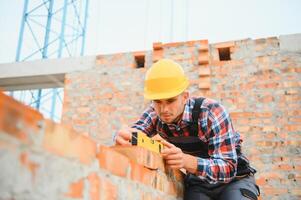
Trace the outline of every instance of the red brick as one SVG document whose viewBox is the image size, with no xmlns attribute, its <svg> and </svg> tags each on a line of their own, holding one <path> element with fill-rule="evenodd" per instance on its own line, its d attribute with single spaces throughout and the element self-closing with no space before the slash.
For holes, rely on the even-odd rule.
<svg viewBox="0 0 301 200">
<path fill-rule="evenodd" d="M 179 62 L 180 63 L 184 61 L 185 59 L 185 55 L 183 54 L 178 54 L 172 57 L 172 58 L 175 62 Z"/>
<path fill-rule="evenodd" d="M 82 106 L 84 107 L 78 107 L 76 110 L 76 111 L 79 115 L 79 113 L 84 113 L 88 114 L 90 111 L 90 107 L 86 106 Z"/>
<path fill-rule="evenodd" d="M 130 165 L 129 159 L 125 156 L 115 151 L 111 148 L 103 146 L 100 146 L 99 149 L 99 153 L 98 151 L 97 157 L 100 167 L 111 172 L 112 174 L 123 177 L 126 177 L 128 173 Z"/>
<path fill-rule="evenodd" d="M 100 113 L 110 113 L 116 111 L 116 107 L 109 105 L 100 105 L 97 107 L 97 111 Z"/>
<path fill-rule="evenodd" d="M 36 163 L 32 161 L 28 158 L 28 154 L 26 153 L 21 153 L 20 156 L 20 161 L 23 166 L 24 166 L 32 173 L 33 177 L 34 178 L 35 178 L 36 172 L 36 171 L 39 167 L 39 164 Z"/>
<path fill-rule="evenodd" d="M 292 147 L 300 147 L 301 145 L 301 141 L 291 140 L 293 141 L 288 141 L 283 144 L 288 145 Z"/>
<path fill-rule="evenodd" d="M 89 119 L 79 118 L 81 119 L 77 118 L 73 118 L 72 121 L 73 124 L 78 125 L 84 126 L 90 124 L 91 122 L 91 120 Z"/>
<path fill-rule="evenodd" d="M 234 41 L 231 41 L 227 42 L 223 42 L 214 44 L 214 48 L 225 48 L 235 46 L 235 42 Z"/>
<path fill-rule="evenodd" d="M 290 191 L 292 194 L 292 195 L 296 196 L 301 197 L 301 189 L 290 189 Z"/>
<path fill-rule="evenodd" d="M 235 118 L 233 119 L 242 117 L 245 118 L 243 117 L 247 118 L 255 116 L 254 115 L 254 113 L 250 112 L 232 112 L 230 113 L 231 117 L 231 118 Z"/>
<path fill-rule="evenodd" d="M 245 65 L 243 64 L 245 64 L 243 60 L 231 60 L 227 62 L 228 65 L 233 67 L 237 67 L 235 68 L 240 67 Z"/>
<path fill-rule="evenodd" d="M 137 162 L 131 161 L 130 160 L 131 168 L 131 173 L 130 178 L 135 181 L 136 181 L 149 185 L 151 185 L 151 181 L 153 180 L 149 179 L 145 179 L 142 177 L 149 176 L 146 174 L 151 173 L 152 173 L 152 170 L 148 169 L 142 165 L 135 163 Z"/>
<path fill-rule="evenodd" d="M 154 196 L 155 194 L 148 192 L 142 192 L 141 194 L 141 198 L 139 199 L 144 200 L 153 200 L 156 198 Z"/>
<path fill-rule="evenodd" d="M 259 102 L 265 103 L 269 103 L 274 101 L 274 97 L 270 95 L 266 96 L 265 96 L 261 98 L 260 98 Z"/>
<path fill-rule="evenodd" d="M 274 122 L 275 121 L 271 118 L 264 118 L 266 119 L 262 119 L 262 123 L 265 124 L 273 124 Z"/>
<path fill-rule="evenodd" d="M 157 50 L 153 52 L 153 62 L 155 62 L 163 58 L 163 50 Z"/>
<path fill-rule="evenodd" d="M 96 64 L 99 65 L 104 65 L 108 64 L 108 60 L 102 55 L 98 55 L 97 57 L 96 55 Z"/>
<path fill-rule="evenodd" d="M 201 77 L 199 81 L 198 87 L 200 88 L 198 89 L 210 89 L 211 85 L 211 78 L 209 77 Z"/>
<path fill-rule="evenodd" d="M 293 125 L 288 125 L 284 126 L 284 130 L 289 131 L 293 131 L 291 132 L 296 131 L 300 131 L 301 129 L 301 124 L 291 124 Z"/>
<path fill-rule="evenodd" d="M 76 133 L 71 128 L 51 122 L 50 120 L 46 120 L 45 133 L 43 143 L 44 148 L 49 151 L 58 155 L 77 159 L 85 164 L 90 164 L 96 157 L 96 143 L 87 137 Z"/>
<path fill-rule="evenodd" d="M 261 123 L 261 119 L 257 118 L 251 118 L 250 120 L 249 118 L 249 123 L 250 121 L 249 125 L 256 125 Z M 231 115 L 232 117 L 232 114 Z"/>
<path fill-rule="evenodd" d="M 274 165 L 272 169 L 275 170 L 279 170 L 290 171 L 294 169 L 292 165 L 286 164 L 280 164 L 278 165 Z"/>
<path fill-rule="evenodd" d="M 279 145 L 281 143 L 279 142 L 265 141 L 257 141 L 256 144 L 256 146 L 261 147 L 274 147 Z"/>
<path fill-rule="evenodd" d="M 14 151 L 17 149 L 19 144 L 15 143 L 10 143 L 4 140 L 0 140 L 0 151 L 2 151 L 2 149 Z"/>
<path fill-rule="evenodd" d="M 267 182 L 266 178 L 262 177 L 256 179 L 256 184 L 260 186 L 265 185 Z"/>
<path fill-rule="evenodd" d="M 240 132 L 248 132 L 250 129 L 250 127 L 248 126 L 241 126 L 237 128 Z"/>
<path fill-rule="evenodd" d="M 143 51 L 136 51 L 138 52 L 133 52 L 134 57 L 144 57 L 145 56 L 145 52 Z"/>
<path fill-rule="evenodd" d="M 288 116 L 293 116 L 294 117 L 301 116 L 301 109 L 299 110 L 288 110 L 287 113 Z"/>
<path fill-rule="evenodd" d="M 285 92 L 286 95 L 295 95 L 299 94 L 299 90 L 295 89 L 287 89 Z"/>
<path fill-rule="evenodd" d="M 250 125 L 251 120 L 247 118 L 236 118 L 237 120 L 236 124 L 235 122 L 234 124 L 249 125 Z"/>
<path fill-rule="evenodd" d="M 118 186 L 117 186 L 110 181 L 110 179 L 104 177 L 100 177 L 99 187 L 100 189 L 100 198 L 98 199 L 105 200 L 116 200 L 118 196 Z"/>
<path fill-rule="evenodd" d="M 199 50 L 198 48 L 199 52 L 205 52 L 209 50 L 208 40 L 201 40 L 197 42 L 200 44 Z"/>
<path fill-rule="evenodd" d="M 94 99 L 92 100 L 101 100 L 112 99 L 113 97 L 113 93 L 111 92 L 106 92 L 98 95 L 96 94 L 94 95 Z"/>
<path fill-rule="evenodd" d="M 264 132 L 275 132 L 279 131 L 279 128 L 274 126 L 264 126 L 263 129 Z"/>
<path fill-rule="evenodd" d="M 296 68 L 293 66 L 289 66 L 280 70 L 284 73 L 291 73 L 298 72 L 298 68 Z"/>
<path fill-rule="evenodd" d="M 210 68 L 208 67 L 200 67 L 199 71 L 199 75 L 202 76 L 210 76 L 211 72 Z"/>
<path fill-rule="evenodd" d="M 251 81 L 251 82 L 240 84 L 239 85 L 240 90 L 249 90 L 254 89 L 254 86 L 256 82 L 255 81 Z"/>
<path fill-rule="evenodd" d="M 152 187 L 163 192 L 167 192 L 169 185 L 167 184 L 168 182 L 166 175 L 161 171 L 149 169 L 143 166 L 138 164 L 135 162 L 131 161 L 131 178 L 132 180 L 140 182 L 144 184 Z"/>
<path fill-rule="evenodd" d="M 271 112 L 261 112 L 259 113 L 258 111 L 256 114 L 255 112 L 255 117 L 258 118 L 269 118 L 273 116 L 273 113 Z"/>
<path fill-rule="evenodd" d="M 90 184 L 90 188 L 89 192 L 90 196 L 90 200 L 99 200 L 100 196 L 100 180 L 97 174 L 95 173 L 93 173 L 88 176 L 88 180 Z"/>
<path fill-rule="evenodd" d="M 126 146 L 114 146 L 110 148 L 126 156 L 127 157 L 131 160 L 141 165 L 151 169 L 159 169 L 162 171 L 166 170 L 165 169 L 163 158 L 162 159 L 161 155 L 154 152 L 148 150 L 144 148 L 136 146 L 124 147 Z"/>
<path fill-rule="evenodd" d="M 263 190 L 265 195 L 282 195 L 288 193 L 288 189 L 286 188 L 282 188 L 272 187 L 274 188 L 270 187 L 264 187 L 262 188 Z"/>
<path fill-rule="evenodd" d="M 153 43 L 153 50 L 157 51 L 158 50 L 162 50 L 163 49 L 162 44 L 161 42 L 156 42 L 158 43 Z"/>
<path fill-rule="evenodd" d="M 6 95 L 0 91 L 0 131 L 11 135 L 28 144 L 29 140 L 28 133 L 38 134 L 41 128 L 38 124 L 42 122 L 43 118 L 42 114 L 28 106 L 24 105 L 21 103 Z"/>
<path fill-rule="evenodd" d="M 209 64 L 209 53 L 207 52 L 201 52 L 198 57 L 198 64 L 200 65 L 204 65 Z"/>
<path fill-rule="evenodd" d="M 269 172 L 266 172 L 265 175 L 264 175 L 267 180 L 277 179 L 281 179 L 286 178 L 281 174 L 280 173 L 273 171 Z"/>
<path fill-rule="evenodd" d="M 286 82 L 282 82 L 283 86 L 283 87 L 287 88 L 296 87 L 300 87 L 301 86 L 301 82 L 290 82 L 284 81 Z"/>
<path fill-rule="evenodd" d="M 185 43 L 187 47 L 195 49 L 195 44 L 196 44 L 199 42 L 196 40 L 192 41 L 186 41 Z"/>
<path fill-rule="evenodd" d="M 295 118 L 291 117 L 290 119 L 289 117 L 289 121 L 292 123 L 301 123 L 301 118 Z"/>
<path fill-rule="evenodd" d="M 221 61 L 217 60 L 213 60 L 209 63 L 211 63 L 211 65 L 221 67 L 225 67 L 223 66 L 229 63 L 229 61 Z M 228 69 L 223 72 L 227 72 L 228 74 L 229 70 L 229 69 Z M 220 73 L 220 75 L 226 74 L 224 73 Z"/>
<path fill-rule="evenodd" d="M 65 194 L 66 197 L 77 198 L 83 198 L 83 192 L 84 184 L 83 179 L 82 179 L 77 182 L 72 183 L 69 187 L 69 191 Z"/>
<path fill-rule="evenodd" d="M 171 43 L 167 43 L 162 46 L 166 47 L 177 47 L 182 46 L 186 43 L 182 42 L 175 42 Z"/>
<path fill-rule="evenodd" d="M 277 134 L 274 132 L 270 133 L 266 133 L 264 134 L 264 138 L 268 140 L 272 140 L 276 138 L 277 138 Z"/>
<path fill-rule="evenodd" d="M 279 88 L 280 84 L 278 83 L 265 83 L 261 84 L 257 84 L 256 87 L 260 89 L 275 89 Z M 269 75 L 265 75 L 265 76 L 260 79 L 264 79 L 262 80 L 267 80 L 269 79 Z"/>
<path fill-rule="evenodd" d="M 96 143 L 86 136 L 82 135 L 74 134 L 71 138 L 70 152 L 71 156 L 77 157 L 82 163 L 89 164 L 96 158 Z"/>
<path fill-rule="evenodd" d="M 115 63 L 121 62 L 119 61 L 123 59 L 123 54 L 121 53 L 116 53 L 112 54 L 112 60 L 111 60 L 113 65 L 114 62 L 117 62 Z"/>
<path fill-rule="evenodd" d="M 270 58 L 267 56 L 258 56 L 255 61 L 256 61 L 260 64 L 262 65 L 267 64 L 271 63 L 270 62 Z"/>
</svg>

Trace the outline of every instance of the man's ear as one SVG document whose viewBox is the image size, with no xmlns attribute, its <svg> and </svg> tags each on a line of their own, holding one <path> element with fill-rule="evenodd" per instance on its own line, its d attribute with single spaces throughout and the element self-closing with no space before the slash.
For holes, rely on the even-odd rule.
<svg viewBox="0 0 301 200">
<path fill-rule="evenodd" d="M 183 99 L 186 104 L 187 102 L 187 101 L 189 98 L 189 92 L 188 91 L 184 91 L 183 94 Z"/>
</svg>

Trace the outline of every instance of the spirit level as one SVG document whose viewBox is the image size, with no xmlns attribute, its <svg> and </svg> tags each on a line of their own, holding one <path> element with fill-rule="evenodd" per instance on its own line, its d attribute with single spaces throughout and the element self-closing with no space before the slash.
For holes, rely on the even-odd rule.
<svg viewBox="0 0 301 200">
<path fill-rule="evenodd" d="M 132 145 L 136 145 L 137 146 L 143 147 L 149 150 L 157 153 L 161 153 L 161 151 L 163 148 L 163 144 L 150 138 L 145 134 L 142 132 L 132 132 L 132 139 L 131 141 Z"/>
</svg>

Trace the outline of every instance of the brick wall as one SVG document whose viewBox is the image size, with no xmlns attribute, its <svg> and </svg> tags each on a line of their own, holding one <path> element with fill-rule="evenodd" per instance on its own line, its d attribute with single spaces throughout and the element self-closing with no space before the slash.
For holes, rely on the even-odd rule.
<svg viewBox="0 0 301 200">
<path fill-rule="evenodd" d="M 67 74 L 65 81 L 65 93 L 63 123 L 72 125 L 74 129 L 106 145 L 112 144 L 112 134 L 124 124 L 130 124 L 134 122 L 149 102 L 143 101 L 143 79 L 146 69 L 150 67 L 153 62 L 161 58 L 171 58 L 183 65 L 184 69 L 190 78 L 190 91 L 192 96 L 204 96 L 218 100 L 228 108 L 236 129 L 240 132 L 244 140 L 244 151 L 258 171 L 256 178 L 262 189 L 263 199 L 301 199 L 301 161 L 300 157 L 301 147 L 301 108 L 300 104 L 301 92 L 301 59 L 300 48 L 289 49 L 290 43 L 285 42 L 285 48 L 281 48 L 281 39 L 275 37 L 253 40 L 249 39 L 208 45 L 208 41 L 204 40 L 164 44 L 155 42 L 151 51 L 98 56 L 94 67 L 90 71 Z M 293 46 L 297 47 L 292 40 L 288 40 Z M 144 66 L 140 65 L 144 58 Z M 301 38 L 300 34 L 295 37 Z"/>
<path fill-rule="evenodd" d="M 301 81 L 301 56 L 300 52 L 287 52 L 280 49 L 278 37 L 264 39 L 250 40 L 251 39 L 222 44 L 227 46 L 231 46 L 231 61 L 219 62 L 216 54 L 220 44 L 212 45 L 212 64 L 211 68 L 213 81 L 211 91 L 215 98 L 219 99 L 229 110 L 236 128 L 242 135 L 244 139 L 244 150 L 252 162 L 253 165 L 258 169 L 257 182 L 261 187 L 264 195 L 264 199 L 300 199 L 301 195 L 300 187 L 301 183 L 300 175 L 301 169 L 300 155 L 301 145 L 301 118 L 300 105 L 301 95 L 300 91 Z"/>
<path fill-rule="evenodd" d="M 43 199 L 47 200 L 62 199 L 108 200 L 121 199 L 146 200 L 160 200 L 167 199 L 172 200 L 181 199 L 183 191 L 181 172 L 166 169 L 162 159 L 159 155 L 138 147 L 107 147 L 98 143 L 91 138 L 76 132 L 70 127 L 55 123 L 49 120 L 44 119 L 40 113 L 16 101 L 0 92 L 0 200 L 17 199 L 38 200 Z"/>
</svg>

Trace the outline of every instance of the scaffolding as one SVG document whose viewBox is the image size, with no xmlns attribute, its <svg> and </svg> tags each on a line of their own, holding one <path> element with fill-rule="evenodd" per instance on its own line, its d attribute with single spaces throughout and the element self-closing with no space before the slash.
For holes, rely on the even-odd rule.
<svg viewBox="0 0 301 200">
<path fill-rule="evenodd" d="M 47 0 L 24 0 L 24 4 L 16 56 L 16 61 L 20 62 L 39 59 L 57 58 L 79 56 L 83 56 L 84 54 L 89 0 L 65 0 L 61 1 Z M 19 100 L 35 108 L 45 115 L 45 117 L 50 118 L 56 121 L 60 121 L 62 108 L 63 94 L 63 88 L 56 88 L 48 89 L 40 88 L 40 89 L 21 91 L 11 91 L 10 95 Z"/>
</svg>

